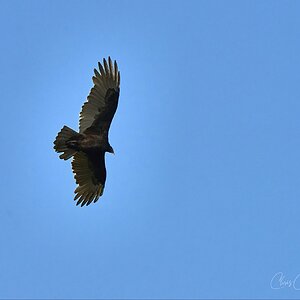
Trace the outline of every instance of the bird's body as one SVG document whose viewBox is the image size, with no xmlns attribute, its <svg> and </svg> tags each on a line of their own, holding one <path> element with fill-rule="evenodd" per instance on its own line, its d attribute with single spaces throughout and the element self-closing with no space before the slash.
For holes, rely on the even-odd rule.
<svg viewBox="0 0 300 300">
<path fill-rule="evenodd" d="M 103 66 L 99 63 L 100 74 L 95 68 L 95 75 L 93 78 L 94 85 L 88 97 L 88 101 L 84 103 L 80 116 L 79 134 L 65 125 L 59 133 L 54 143 L 56 152 L 63 152 L 59 158 L 66 160 L 73 157 L 72 166 L 76 183 L 79 185 L 75 191 L 75 200 L 78 199 L 77 204 L 88 205 L 92 202 L 96 202 L 103 193 L 106 179 L 105 156 L 105 152 L 114 153 L 113 149 L 109 143 L 108 136 L 109 128 L 117 108 L 120 88 L 120 74 L 116 62 L 113 64 L 109 56 L 108 64 L 104 58 L 103 62 Z"/>
<path fill-rule="evenodd" d="M 107 137 L 103 136 L 104 135 L 88 134 L 78 134 L 80 135 L 74 137 L 66 142 L 66 145 L 68 145 L 70 149 L 73 149 L 77 151 L 82 151 L 87 154 L 97 152 L 109 152 L 110 146 Z"/>
</svg>

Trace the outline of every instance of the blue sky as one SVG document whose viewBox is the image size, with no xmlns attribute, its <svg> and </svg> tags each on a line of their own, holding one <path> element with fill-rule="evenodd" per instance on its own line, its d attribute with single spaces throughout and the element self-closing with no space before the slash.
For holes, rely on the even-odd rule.
<svg viewBox="0 0 300 300">
<path fill-rule="evenodd" d="M 299 41 L 300 25 L 298 1 L 1 1 L 0 22 L 0 97 L 2 134 L 0 151 L 2 203 L 0 213 L 0 298 L 283 298 L 300 298 L 300 291 L 288 286 L 273 290 L 269 282 L 278 271 L 300 286 L 296 278 L 300 271 L 299 213 L 300 209 L 300 110 Z M 104 194 L 96 204 L 84 208 L 76 207 L 72 197 L 75 186 L 70 163 L 59 160 L 52 148 L 54 138 L 64 124 L 78 130 L 79 111 L 92 85 L 91 77 L 98 61 L 109 55 L 117 60 L 121 74 L 121 92 L 119 106 L 110 131 L 110 141 L 117 155 L 106 155 L 108 177 Z"/>
</svg>

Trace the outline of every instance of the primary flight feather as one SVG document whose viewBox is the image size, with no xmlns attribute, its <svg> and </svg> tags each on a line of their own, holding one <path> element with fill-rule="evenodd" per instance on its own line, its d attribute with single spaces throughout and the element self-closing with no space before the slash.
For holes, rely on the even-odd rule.
<svg viewBox="0 0 300 300">
<path fill-rule="evenodd" d="M 88 205 L 93 202 L 96 202 L 103 193 L 106 178 L 105 157 L 105 152 L 114 153 L 113 149 L 109 143 L 108 134 L 111 123 L 117 108 L 120 90 L 120 73 L 116 61 L 113 62 L 109 56 L 107 61 L 103 58 L 103 65 L 98 62 L 99 70 L 94 69 L 95 74 L 92 79 L 94 84 L 80 113 L 79 128 L 79 133 L 66 126 L 64 126 L 58 134 L 54 142 L 54 148 L 56 152 L 61 153 L 60 158 L 66 160 L 73 157 L 72 166 L 74 177 L 78 186 L 75 191 L 75 196 L 74 200 L 77 200 L 77 205 L 81 204 L 81 206 Z"/>
</svg>

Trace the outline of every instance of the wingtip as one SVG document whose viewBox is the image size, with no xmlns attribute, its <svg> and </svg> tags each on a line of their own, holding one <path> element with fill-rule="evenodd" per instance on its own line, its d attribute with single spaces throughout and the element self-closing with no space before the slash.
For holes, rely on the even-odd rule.
<svg viewBox="0 0 300 300">
<path fill-rule="evenodd" d="M 106 75 L 107 76 L 109 74 L 109 70 L 107 62 L 105 58 L 103 58 L 103 62 Z"/>
<path fill-rule="evenodd" d="M 94 73 L 96 77 L 99 77 L 100 75 L 97 69 L 95 67 L 94 69 Z"/>
</svg>

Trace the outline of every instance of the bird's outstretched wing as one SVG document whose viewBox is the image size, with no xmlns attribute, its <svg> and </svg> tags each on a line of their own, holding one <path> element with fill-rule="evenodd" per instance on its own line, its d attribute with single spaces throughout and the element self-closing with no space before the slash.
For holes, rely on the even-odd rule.
<svg viewBox="0 0 300 300">
<path fill-rule="evenodd" d="M 92 155 L 88 155 L 83 152 L 79 151 L 74 156 L 72 163 L 72 168 L 74 173 L 74 177 L 78 186 L 75 191 L 75 196 L 74 200 L 77 200 L 77 205 L 81 204 L 81 206 L 88 205 L 93 202 L 96 202 L 103 192 L 105 184 L 106 176 L 106 172 L 104 156 L 104 152 L 96 153 Z"/>
<path fill-rule="evenodd" d="M 95 76 L 93 76 L 94 87 L 92 88 L 88 97 L 82 108 L 80 115 L 79 128 L 79 133 L 99 133 L 104 131 L 108 132 L 111 122 L 117 108 L 119 95 L 120 75 L 116 61 L 113 64 L 110 57 L 108 57 L 108 62 L 103 58 L 103 66 L 98 62 L 100 74 L 95 68 L 94 70 Z"/>
</svg>

